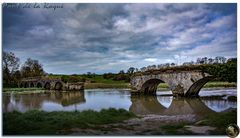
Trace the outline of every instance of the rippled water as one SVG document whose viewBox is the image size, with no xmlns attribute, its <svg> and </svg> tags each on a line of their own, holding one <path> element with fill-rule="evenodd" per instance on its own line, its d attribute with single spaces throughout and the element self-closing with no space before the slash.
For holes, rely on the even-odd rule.
<svg viewBox="0 0 240 138">
<path fill-rule="evenodd" d="M 83 92 L 47 92 L 43 93 L 21 94 L 3 94 L 3 112 L 10 112 L 14 110 L 24 112 L 31 109 L 40 109 L 46 111 L 71 111 L 78 110 L 80 111 L 90 109 L 99 111 L 104 108 L 123 108 L 131 111 L 137 114 L 150 114 L 169 115 L 192 114 L 202 115 L 210 113 L 221 112 L 226 110 L 230 108 L 237 108 L 237 102 L 227 100 L 227 96 L 237 96 L 237 90 L 235 89 L 204 90 L 200 91 L 200 96 L 202 96 L 227 95 L 220 99 L 211 99 L 193 98 L 189 99 L 183 98 L 178 98 L 170 96 L 166 96 L 166 94 L 171 94 L 171 92 L 165 91 L 164 92 L 158 91 L 156 96 L 141 96 L 131 95 L 129 90 L 109 89 L 93 89 L 91 90 L 86 90 Z"/>
</svg>

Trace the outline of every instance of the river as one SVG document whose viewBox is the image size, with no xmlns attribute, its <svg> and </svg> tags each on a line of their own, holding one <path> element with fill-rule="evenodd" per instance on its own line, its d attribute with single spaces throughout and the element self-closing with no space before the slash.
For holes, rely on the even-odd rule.
<svg viewBox="0 0 240 138">
<path fill-rule="evenodd" d="M 77 110 L 80 111 L 89 109 L 98 111 L 105 108 L 122 108 L 133 112 L 140 115 L 154 114 L 161 115 L 175 115 L 194 114 L 200 117 L 203 117 L 208 114 L 216 112 L 222 112 L 227 110 L 230 108 L 237 108 L 237 101 L 231 101 L 226 98 L 229 96 L 237 96 L 237 89 L 221 89 L 201 90 L 199 94 L 201 98 L 179 98 L 170 96 L 166 96 L 172 93 L 169 91 L 158 91 L 156 96 L 141 96 L 131 95 L 130 90 L 118 89 L 91 89 L 87 90 L 84 90 L 84 92 L 47 92 L 41 93 L 21 94 L 17 94 L 11 93 L 3 94 L 3 112 L 10 112 L 16 110 L 22 112 L 33 109 L 38 109 L 46 111 L 73 111 Z M 216 96 L 220 96 L 220 98 L 210 98 Z"/>
</svg>

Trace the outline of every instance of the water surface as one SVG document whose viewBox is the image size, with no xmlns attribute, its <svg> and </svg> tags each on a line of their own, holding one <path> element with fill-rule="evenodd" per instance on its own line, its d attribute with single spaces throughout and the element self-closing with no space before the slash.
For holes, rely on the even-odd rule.
<svg viewBox="0 0 240 138">
<path fill-rule="evenodd" d="M 22 112 L 32 109 L 38 109 L 46 111 L 73 111 L 77 110 L 80 111 L 89 109 L 98 111 L 105 108 L 123 108 L 131 111 L 137 114 L 141 114 L 143 115 L 147 114 L 170 115 L 176 115 L 195 114 L 200 116 L 212 113 L 222 112 L 230 108 L 237 108 L 237 102 L 227 100 L 227 96 L 237 96 L 237 90 L 235 89 L 201 90 L 199 94 L 202 98 L 204 96 L 208 96 L 225 95 L 225 97 L 216 99 L 209 99 L 193 98 L 189 99 L 185 98 L 178 98 L 170 96 L 162 96 L 168 94 L 172 93 L 169 91 L 158 91 L 156 96 L 141 96 L 131 95 L 130 90 L 116 89 L 92 89 L 90 90 L 86 90 L 83 92 L 47 92 L 43 93 L 21 94 L 16 94 L 12 93 L 8 94 L 3 94 L 3 112 L 10 112 L 16 110 Z"/>
</svg>

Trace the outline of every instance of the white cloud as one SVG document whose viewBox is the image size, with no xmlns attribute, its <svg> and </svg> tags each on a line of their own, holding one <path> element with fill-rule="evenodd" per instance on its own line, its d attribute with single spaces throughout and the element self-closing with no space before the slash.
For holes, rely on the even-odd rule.
<svg viewBox="0 0 240 138">
<path fill-rule="evenodd" d="M 147 58 L 143 60 L 146 61 L 151 62 L 155 62 L 159 59 L 155 58 Z"/>
<path fill-rule="evenodd" d="M 31 36 L 44 37 L 48 36 L 53 34 L 53 29 L 49 27 L 45 26 L 34 26 L 32 29 L 28 30 L 28 32 Z"/>
</svg>

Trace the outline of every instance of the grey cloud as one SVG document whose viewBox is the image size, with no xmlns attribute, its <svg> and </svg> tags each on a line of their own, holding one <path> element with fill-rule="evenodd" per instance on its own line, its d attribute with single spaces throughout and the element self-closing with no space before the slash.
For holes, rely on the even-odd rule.
<svg viewBox="0 0 240 138">
<path fill-rule="evenodd" d="M 227 5 L 222 8 L 226 11 L 221 11 L 221 8 L 217 8 L 212 4 L 64 4 L 64 8 L 55 10 L 37 9 L 22 9 L 10 11 L 10 9 L 4 9 L 3 50 L 12 51 L 23 60 L 29 57 L 39 59 L 44 66 L 47 72 L 72 74 L 75 73 L 84 73 L 89 71 L 98 73 L 111 72 L 117 72 L 121 69 L 126 69 L 131 66 L 140 67 L 152 64 L 158 64 L 166 62 L 177 62 L 177 56 L 182 57 L 192 57 L 193 61 L 198 56 L 208 56 L 210 51 L 215 55 L 228 56 L 232 55 L 236 57 L 236 15 L 235 11 L 226 10 L 226 7 L 230 8 L 235 5 Z M 14 19 L 16 23 L 7 23 Z M 191 58 L 186 58 L 181 61 L 186 61 Z M 211 50 L 202 50 L 203 49 L 211 48 Z"/>
</svg>

